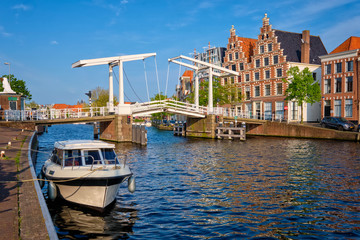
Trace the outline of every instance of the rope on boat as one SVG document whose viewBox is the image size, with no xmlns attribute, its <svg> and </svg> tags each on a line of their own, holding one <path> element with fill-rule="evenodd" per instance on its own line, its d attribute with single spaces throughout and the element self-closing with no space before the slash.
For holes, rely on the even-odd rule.
<svg viewBox="0 0 360 240">
<path fill-rule="evenodd" d="M 104 168 L 102 167 L 95 169 L 90 171 L 90 172 L 83 175 L 82 176 L 69 179 L 63 180 L 54 180 L 42 179 L 38 178 L 36 179 L 32 179 L 18 180 L 0 181 L 0 183 L 22 183 L 38 181 L 50 182 L 51 181 L 55 183 L 57 183 L 73 181 L 75 180 L 84 178 L 96 171 L 98 170 L 102 170 Z"/>
</svg>

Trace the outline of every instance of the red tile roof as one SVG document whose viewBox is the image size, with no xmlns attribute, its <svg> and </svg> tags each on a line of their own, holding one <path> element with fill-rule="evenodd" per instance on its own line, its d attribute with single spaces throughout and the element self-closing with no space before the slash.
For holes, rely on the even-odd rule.
<svg viewBox="0 0 360 240">
<path fill-rule="evenodd" d="M 346 40 L 331 52 L 330 54 L 338 53 L 342 52 L 347 51 L 358 49 L 360 49 L 360 37 L 351 36 L 351 37 Z"/>
<path fill-rule="evenodd" d="M 51 108 L 56 109 L 66 109 L 77 108 L 81 108 L 84 106 L 80 104 L 79 105 L 75 105 L 59 104 L 53 104 L 55 105 Z"/>
<path fill-rule="evenodd" d="M 189 70 L 187 70 L 183 73 L 182 77 L 189 77 L 190 78 L 190 82 L 192 82 L 193 76 L 193 71 Z"/>
<path fill-rule="evenodd" d="M 250 58 L 253 54 L 253 50 L 254 50 L 257 39 L 248 38 L 240 37 L 237 36 L 237 40 L 240 41 L 241 41 L 242 50 L 244 53 L 248 63 L 249 61 L 250 63 Z"/>
</svg>

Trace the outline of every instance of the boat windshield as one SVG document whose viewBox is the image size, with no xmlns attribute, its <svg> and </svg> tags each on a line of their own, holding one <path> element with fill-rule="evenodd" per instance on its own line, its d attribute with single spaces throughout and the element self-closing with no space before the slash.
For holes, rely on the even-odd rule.
<svg viewBox="0 0 360 240">
<path fill-rule="evenodd" d="M 65 153 L 64 165 L 67 166 L 82 166 L 81 154 L 80 150 L 66 150 Z"/>
<path fill-rule="evenodd" d="M 86 150 L 82 151 L 84 152 L 85 163 L 86 165 L 101 164 L 101 160 L 99 151 L 97 150 Z"/>
<path fill-rule="evenodd" d="M 106 148 L 108 149 L 104 148 L 106 149 L 102 149 L 103 159 L 104 157 L 105 164 L 119 164 L 119 163 L 114 150 L 112 149 Z"/>
</svg>

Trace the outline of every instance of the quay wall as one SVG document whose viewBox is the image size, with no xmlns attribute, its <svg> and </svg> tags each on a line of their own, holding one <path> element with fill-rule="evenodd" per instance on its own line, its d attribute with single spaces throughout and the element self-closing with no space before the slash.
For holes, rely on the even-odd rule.
<svg viewBox="0 0 360 240">
<path fill-rule="evenodd" d="M 295 138 L 301 138 L 324 139 L 340 140 L 355 141 L 360 141 L 360 134 L 356 132 L 341 131 L 330 129 L 305 125 L 301 124 L 291 124 L 275 122 L 267 121 L 262 124 L 254 124 L 248 123 L 246 133 L 247 135 L 262 136 L 290 137 Z"/>
</svg>

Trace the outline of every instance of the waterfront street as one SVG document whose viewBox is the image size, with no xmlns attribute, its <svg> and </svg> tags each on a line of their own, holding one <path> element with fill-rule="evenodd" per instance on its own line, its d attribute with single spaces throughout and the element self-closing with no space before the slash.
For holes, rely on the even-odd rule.
<svg viewBox="0 0 360 240">
<path fill-rule="evenodd" d="M 5 152 L 5 157 L 0 158 L 0 232 L 0 239 L 48 239 L 48 234 L 35 189 L 32 181 L 16 184 L 17 179 L 24 180 L 33 179 L 29 169 L 28 156 L 28 149 L 29 143 L 32 133 L 31 131 L 23 131 L 19 129 L 0 127 L 0 150 Z M 10 141 L 12 146 L 7 146 Z"/>
</svg>

